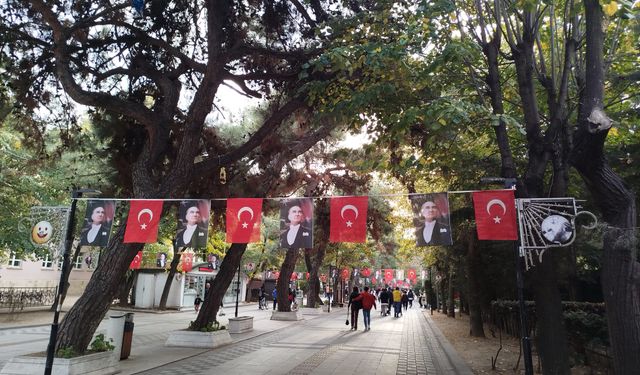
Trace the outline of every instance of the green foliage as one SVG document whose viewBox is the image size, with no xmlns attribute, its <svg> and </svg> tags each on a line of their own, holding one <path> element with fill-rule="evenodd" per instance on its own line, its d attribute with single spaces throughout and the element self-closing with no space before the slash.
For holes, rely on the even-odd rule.
<svg viewBox="0 0 640 375">
<path fill-rule="evenodd" d="M 90 346 L 90 350 L 94 352 L 101 352 L 114 350 L 115 346 L 111 344 L 110 340 L 106 340 L 104 334 L 98 334 L 95 338 L 91 343 Z"/>
<path fill-rule="evenodd" d="M 60 358 L 71 358 L 79 356 L 80 354 L 75 351 L 72 347 L 67 347 L 65 348 L 61 348 L 57 351 L 56 356 Z"/>
<path fill-rule="evenodd" d="M 207 325 L 197 330 L 201 332 L 213 332 L 226 329 L 226 326 L 220 324 L 219 322 L 214 320 L 214 321 L 207 323 Z M 189 330 L 196 330 L 194 321 L 191 321 L 189 325 Z"/>
</svg>

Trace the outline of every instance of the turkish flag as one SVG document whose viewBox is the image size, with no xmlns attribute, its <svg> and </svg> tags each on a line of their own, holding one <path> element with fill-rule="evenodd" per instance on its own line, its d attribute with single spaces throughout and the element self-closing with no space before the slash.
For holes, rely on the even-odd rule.
<svg viewBox="0 0 640 375">
<path fill-rule="evenodd" d="M 492 190 L 488 191 L 473 192 L 473 198 L 478 238 L 479 240 L 517 240 L 518 236 L 516 216 L 515 197 L 513 190 Z"/>
<path fill-rule="evenodd" d="M 341 242 L 364 243 L 366 240 L 366 232 L 368 197 L 335 197 L 330 199 L 330 242 Z"/>
<path fill-rule="evenodd" d="M 323 283 L 327 281 L 327 276 L 325 274 L 321 274 L 319 278 L 320 278 L 321 282 L 323 282 Z"/>
<path fill-rule="evenodd" d="M 143 251 L 139 251 L 134 258 L 130 264 L 129 270 L 130 269 L 139 269 L 141 266 L 142 259 L 143 255 Z"/>
<path fill-rule="evenodd" d="M 361 275 L 365 277 L 369 277 L 371 274 L 371 270 L 365 267 L 361 271 Z"/>
<path fill-rule="evenodd" d="M 298 278 L 298 274 L 295 272 L 293 272 L 290 277 L 290 281 L 296 281 Z"/>
<path fill-rule="evenodd" d="M 345 268 L 341 271 L 341 276 L 343 280 L 345 280 L 349 279 L 350 273 L 349 269 Z"/>
<path fill-rule="evenodd" d="M 414 269 L 408 269 L 407 272 L 407 278 L 410 280 L 414 281 L 416 278 L 417 277 L 416 272 Z"/>
<path fill-rule="evenodd" d="M 185 272 L 189 272 L 192 270 L 193 266 L 193 253 L 182 253 L 181 257 L 182 261 L 182 270 Z"/>
<path fill-rule="evenodd" d="M 263 198 L 232 198 L 227 200 L 226 223 L 226 243 L 251 243 L 260 241 L 260 230 L 262 206 Z"/>
<path fill-rule="evenodd" d="M 385 269 L 384 272 L 384 278 L 386 283 L 390 282 L 393 278 L 394 274 L 394 270 L 392 269 Z"/>
<path fill-rule="evenodd" d="M 130 206 L 123 243 L 155 243 L 157 239 L 158 227 L 162 212 L 163 200 L 131 200 Z"/>
</svg>

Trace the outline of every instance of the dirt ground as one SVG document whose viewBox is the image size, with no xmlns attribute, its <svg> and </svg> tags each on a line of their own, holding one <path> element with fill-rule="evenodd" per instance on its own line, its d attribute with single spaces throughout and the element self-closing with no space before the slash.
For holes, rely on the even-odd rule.
<svg viewBox="0 0 640 375">
<path fill-rule="evenodd" d="M 498 332 L 496 332 L 496 337 L 492 337 L 491 333 L 485 325 L 485 332 L 486 338 L 477 338 L 469 336 L 469 319 L 468 315 L 456 316 L 456 318 L 449 318 L 444 314 L 435 311 L 431 317 L 441 331 L 458 353 L 462 359 L 466 362 L 475 374 L 485 374 L 489 373 L 498 374 L 524 374 L 524 365 L 522 356 L 518 365 L 519 351 L 519 340 L 502 334 L 502 348 L 498 354 L 497 353 L 500 345 L 500 340 Z M 533 364 L 534 362 L 534 372 L 537 373 L 537 357 L 534 352 Z M 495 358 L 497 354 L 497 359 L 495 366 L 495 370 L 492 370 L 492 357 Z M 518 363 L 517 371 L 515 370 Z"/>
<path fill-rule="evenodd" d="M 469 336 L 469 315 L 456 315 L 456 318 L 449 318 L 444 314 L 435 312 L 431 317 L 438 327 L 460 356 L 469 366 L 475 374 L 524 374 L 524 363 L 519 351 L 519 339 L 502 334 L 502 349 L 497 356 L 496 368 L 492 371 L 492 358 L 495 358 L 500 345 L 499 333 L 497 331 L 494 338 L 486 324 L 484 328 L 486 338 L 477 338 Z M 580 366 L 571 369 L 571 375 L 603 374 L 603 372 Z M 533 358 L 534 374 L 541 373 L 538 358 L 534 349 Z"/>
</svg>

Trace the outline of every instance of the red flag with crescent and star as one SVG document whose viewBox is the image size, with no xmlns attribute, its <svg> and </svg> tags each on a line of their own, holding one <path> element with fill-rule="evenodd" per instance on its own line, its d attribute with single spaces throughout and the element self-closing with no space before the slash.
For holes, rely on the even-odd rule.
<svg viewBox="0 0 640 375">
<path fill-rule="evenodd" d="M 514 190 L 490 190 L 486 191 L 473 192 L 473 198 L 478 238 L 479 240 L 518 240 L 515 200 Z"/>
<path fill-rule="evenodd" d="M 368 197 L 359 197 L 351 196 L 349 197 L 335 197 L 330 199 L 330 242 L 340 242 L 363 243 L 366 241 L 366 231 L 367 215 Z"/>
<path fill-rule="evenodd" d="M 341 277 L 344 281 L 345 280 L 349 279 L 350 273 L 349 269 L 345 268 L 341 270 Z"/>
<path fill-rule="evenodd" d="M 226 243 L 251 243 L 260 241 L 260 231 L 261 217 L 263 198 L 231 198 L 227 200 L 226 223 Z"/>
<path fill-rule="evenodd" d="M 135 269 L 139 269 L 141 266 L 141 264 L 143 256 L 143 252 L 141 251 L 139 251 L 134 258 L 130 264 L 130 265 L 129 269 L 133 270 Z"/>
<path fill-rule="evenodd" d="M 393 278 L 394 274 L 394 270 L 392 269 L 385 269 L 384 272 L 384 278 L 386 283 L 390 282 Z"/>
<path fill-rule="evenodd" d="M 190 272 L 193 268 L 193 253 L 182 253 L 181 257 L 182 263 L 182 270 L 185 272 Z"/>
<path fill-rule="evenodd" d="M 410 280 L 415 281 L 415 280 L 417 276 L 415 269 L 408 269 L 407 272 L 407 278 Z"/>
<path fill-rule="evenodd" d="M 131 200 L 130 206 L 123 243 L 153 243 L 157 242 L 158 225 L 161 217 L 163 204 L 163 200 Z"/>
</svg>

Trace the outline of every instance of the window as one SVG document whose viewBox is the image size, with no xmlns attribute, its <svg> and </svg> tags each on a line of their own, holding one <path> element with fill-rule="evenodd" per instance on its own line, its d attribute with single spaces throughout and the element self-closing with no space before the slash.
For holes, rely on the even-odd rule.
<svg viewBox="0 0 640 375">
<path fill-rule="evenodd" d="M 42 259 L 42 263 L 41 267 L 44 269 L 53 269 L 53 262 L 49 253 Z"/>
<path fill-rule="evenodd" d="M 12 252 L 9 260 L 8 267 L 15 268 L 21 268 L 22 262 L 22 260 L 16 257 L 16 254 Z"/>
<path fill-rule="evenodd" d="M 82 267 L 83 257 L 82 255 L 78 255 L 80 256 L 76 257 L 75 261 L 73 264 L 73 269 L 81 269 Z"/>
</svg>

